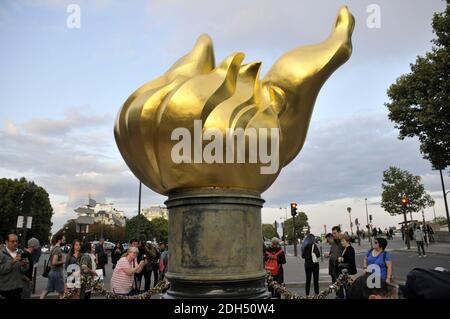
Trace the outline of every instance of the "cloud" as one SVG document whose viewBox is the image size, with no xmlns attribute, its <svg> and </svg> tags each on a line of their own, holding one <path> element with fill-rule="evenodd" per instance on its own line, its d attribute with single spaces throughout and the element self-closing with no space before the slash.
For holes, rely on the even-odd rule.
<svg viewBox="0 0 450 319">
<path fill-rule="evenodd" d="M 89 194 L 99 201 L 116 203 L 118 209 L 125 209 L 129 216 L 138 210 L 136 204 L 138 181 L 131 173 L 120 156 L 113 138 L 111 115 L 104 115 L 90 114 L 87 109 L 65 109 L 65 117 L 61 119 L 38 118 L 24 123 L 15 123 L 7 120 L 0 132 L 0 146 L 2 150 L 0 154 L 0 170 L 3 174 L 13 178 L 25 177 L 33 180 L 48 191 L 55 213 L 53 220 L 54 224 L 53 231 L 62 226 L 67 219 L 74 217 L 73 209 L 86 203 Z M 163 202 L 163 197 L 144 189 L 143 206 Z M 56 128 L 47 128 L 46 125 L 54 125 Z"/>
<path fill-rule="evenodd" d="M 327 38 L 331 31 L 337 13 L 342 3 L 338 1 L 327 2 L 326 8 L 322 3 L 315 1 L 299 1 L 295 0 L 283 1 L 283 6 L 272 0 L 250 1 L 243 5 L 241 1 L 188 1 L 177 0 L 149 2 L 147 10 L 155 26 L 161 26 L 168 35 L 166 43 L 168 52 L 177 51 L 181 48 L 190 47 L 197 36 L 206 31 L 212 36 L 219 53 L 216 57 L 220 60 L 233 51 L 242 51 L 249 54 L 249 60 L 258 59 L 258 55 L 264 54 L 266 64 L 270 64 L 284 52 L 300 45 L 319 43 Z M 425 50 L 431 46 L 430 41 L 432 37 L 430 22 L 434 12 L 443 10 L 446 4 L 442 1 L 402 0 L 397 1 L 383 0 L 376 1 L 380 8 L 381 28 L 373 29 L 368 27 L 366 21 L 370 14 L 367 10 L 368 6 L 373 4 L 373 0 L 350 0 L 345 3 L 357 19 L 353 38 L 354 52 L 351 64 L 370 63 L 379 60 L 397 60 L 400 56 L 423 53 L 416 50 Z"/>
<path fill-rule="evenodd" d="M 371 114 L 364 116 L 357 116 L 333 122 L 312 122 L 309 134 L 304 147 L 299 156 L 283 170 L 278 179 L 264 195 L 266 200 L 277 205 L 294 201 L 312 203 L 333 200 L 348 197 L 368 197 L 381 195 L 382 172 L 392 166 L 396 166 L 408 170 L 417 175 L 425 175 L 425 181 L 430 190 L 436 190 L 437 185 L 438 173 L 432 171 L 429 163 L 421 158 L 419 151 L 419 144 L 417 140 L 408 139 L 403 141 L 397 139 L 398 133 L 384 115 Z"/>
<path fill-rule="evenodd" d="M 65 111 L 65 118 L 61 119 L 37 119 L 27 122 L 22 125 L 30 134 L 35 134 L 45 136 L 49 135 L 57 137 L 66 134 L 76 128 L 78 129 L 88 127 L 109 124 L 112 122 L 112 117 L 110 114 L 100 115 L 88 115 L 82 114 L 80 108 L 67 108 Z"/>
</svg>

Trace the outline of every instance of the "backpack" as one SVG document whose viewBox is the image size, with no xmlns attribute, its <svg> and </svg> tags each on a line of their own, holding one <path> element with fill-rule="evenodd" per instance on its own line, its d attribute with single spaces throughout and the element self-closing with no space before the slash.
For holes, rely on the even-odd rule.
<svg viewBox="0 0 450 319">
<path fill-rule="evenodd" d="M 265 261 L 265 269 L 269 272 L 274 276 L 278 275 L 280 268 L 280 266 L 277 259 L 270 259 L 270 258 Z M 268 251 L 266 251 L 266 255 L 269 257 L 277 257 L 283 252 L 281 249 L 277 252 L 276 253 L 272 253 Z"/>
</svg>

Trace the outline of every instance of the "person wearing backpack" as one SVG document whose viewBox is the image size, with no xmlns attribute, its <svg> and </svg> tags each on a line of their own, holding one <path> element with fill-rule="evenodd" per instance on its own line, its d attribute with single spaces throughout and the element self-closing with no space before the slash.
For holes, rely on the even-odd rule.
<svg viewBox="0 0 450 319">
<path fill-rule="evenodd" d="M 392 283 L 392 263 L 391 256 L 385 250 L 387 246 L 387 240 L 383 238 L 376 238 L 374 242 L 374 248 L 369 250 L 366 255 L 363 262 L 364 266 L 364 272 L 368 274 L 368 266 L 375 265 L 379 267 L 377 267 L 380 271 L 380 277 L 388 283 Z M 372 269 L 371 273 L 375 272 L 377 269 Z"/>
<path fill-rule="evenodd" d="M 305 260 L 304 265 L 306 276 L 305 294 L 308 296 L 310 292 L 311 278 L 313 275 L 314 287 L 314 291 L 315 295 L 319 295 L 319 265 L 320 251 L 315 242 L 315 236 L 312 234 L 308 234 L 305 238 L 301 249 L 302 253 L 302 258 Z"/>
<path fill-rule="evenodd" d="M 266 270 L 271 273 L 274 280 L 280 284 L 284 283 L 284 278 L 283 267 L 282 265 L 286 263 L 286 260 L 284 252 L 280 246 L 278 238 L 274 237 L 271 241 L 273 246 L 267 248 L 264 253 L 264 261 Z M 269 286 L 269 290 L 272 294 L 272 297 L 275 298 L 281 299 L 281 295 L 274 290 Z"/>
</svg>

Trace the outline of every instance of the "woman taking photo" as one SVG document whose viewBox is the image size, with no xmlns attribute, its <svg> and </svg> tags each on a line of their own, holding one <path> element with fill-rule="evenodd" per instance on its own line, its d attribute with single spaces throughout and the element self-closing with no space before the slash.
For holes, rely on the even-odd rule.
<svg viewBox="0 0 450 319">
<path fill-rule="evenodd" d="M 134 275 L 141 272 L 146 264 L 146 260 L 142 260 L 136 268 L 132 266 L 134 260 L 136 259 L 139 252 L 138 248 L 134 247 L 130 247 L 125 255 L 119 259 L 114 270 L 111 280 L 111 288 L 112 292 L 122 295 L 132 295 L 133 291 L 132 287 L 133 283 Z"/>
</svg>

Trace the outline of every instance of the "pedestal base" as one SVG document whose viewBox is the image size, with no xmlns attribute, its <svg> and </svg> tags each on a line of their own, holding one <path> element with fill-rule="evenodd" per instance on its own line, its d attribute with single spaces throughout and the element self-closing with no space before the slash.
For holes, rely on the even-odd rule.
<svg viewBox="0 0 450 319">
<path fill-rule="evenodd" d="M 263 265 L 263 241 L 261 227 L 261 209 L 263 201 L 258 193 L 245 190 L 208 188 L 177 191 L 171 193 L 166 203 L 169 210 L 169 255 L 168 270 L 166 277 L 171 285 L 164 298 L 269 298 L 265 285 L 265 273 Z"/>
</svg>

